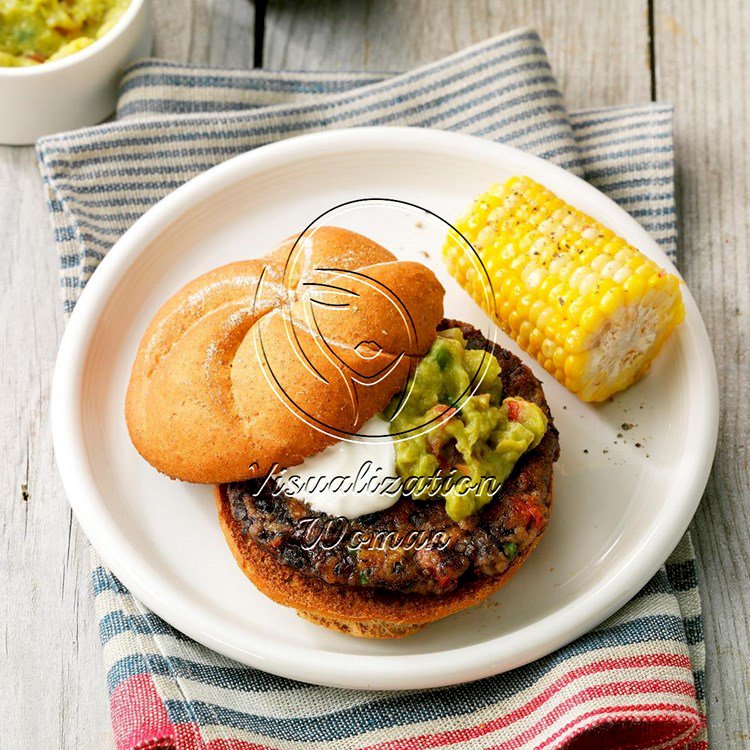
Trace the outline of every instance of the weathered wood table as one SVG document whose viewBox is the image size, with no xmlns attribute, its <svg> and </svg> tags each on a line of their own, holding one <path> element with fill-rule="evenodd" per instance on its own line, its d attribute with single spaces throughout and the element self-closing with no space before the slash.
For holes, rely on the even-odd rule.
<svg viewBox="0 0 750 750">
<path fill-rule="evenodd" d="M 541 33 L 570 108 L 661 100 L 675 103 L 682 271 L 698 302 L 714 344 L 723 405 L 717 457 L 705 497 L 692 525 L 700 559 L 706 635 L 710 738 L 714 749 L 750 746 L 750 488 L 747 425 L 750 390 L 750 207 L 750 3 L 737 0 L 428 0 L 272 2 L 256 9 L 248 0 L 156 0 L 156 55 L 176 60 L 236 67 L 397 70 L 432 60 L 487 37 L 521 25 L 531 25 Z M 105 681 L 89 585 L 88 545 L 71 514 L 54 466 L 49 425 L 49 387 L 62 326 L 56 260 L 33 148 L 0 148 L 0 247 L 2 251 L 0 357 L 2 372 L 0 467 L 3 506 L 0 575 L 0 621 L 3 653 L 0 663 L 0 747 L 100 749 L 112 746 Z"/>
</svg>

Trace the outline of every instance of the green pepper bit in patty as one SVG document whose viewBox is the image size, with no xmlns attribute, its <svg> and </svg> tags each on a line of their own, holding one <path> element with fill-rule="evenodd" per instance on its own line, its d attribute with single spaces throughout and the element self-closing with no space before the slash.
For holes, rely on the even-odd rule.
<svg viewBox="0 0 750 750">
<path fill-rule="evenodd" d="M 394 399 L 385 415 L 391 417 L 390 431 L 393 436 L 408 436 L 395 442 L 396 470 L 404 481 L 411 477 L 422 479 L 412 484 L 412 497 L 424 500 L 440 496 L 444 498 L 448 515 L 456 522 L 463 521 L 489 502 L 500 485 L 511 473 L 518 459 L 527 451 L 537 446 L 546 432 L 547 418 L 537 405 L 516 397 L 502 398 L 499 361 L 485 350 L 468 350 L 460 329 L 449 329 L 439 332 L 429 352 L 420 362 L 406 389 L 407 397 L 399 410 L 399 398 Z"/>
</svg>

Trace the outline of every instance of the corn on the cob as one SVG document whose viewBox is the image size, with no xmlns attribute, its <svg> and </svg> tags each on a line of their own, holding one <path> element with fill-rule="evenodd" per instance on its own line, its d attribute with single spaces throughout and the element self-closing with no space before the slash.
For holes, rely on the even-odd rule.
<svg viewBox="0 0 750 750">
<path fill-rule="evenodd" d="M 495 185 L 475 201 L 455 226 L 474 247 L 487 275 L 452 231 L 444 246 L 444 258 L 451 274 L 521 347 L 535 357 L 553 376 L 584 401 L 601 401 L 634 383 L 647 371 L 670 334 L 685 316 L 678 280 L 599 223 L 564 202 L 547 189 L 526 177 L 513 177 L 504 185 Z"/>
</svg>

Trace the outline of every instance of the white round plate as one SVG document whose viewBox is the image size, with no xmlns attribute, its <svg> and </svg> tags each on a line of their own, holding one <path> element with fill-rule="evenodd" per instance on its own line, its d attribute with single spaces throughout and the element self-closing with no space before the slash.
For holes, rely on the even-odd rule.
<svg viewBox="0 0 750 750">
<path fill-rule="evenodd" d="M 354 688 L 426 688 L 471 680 L 517 667 L 549 653 L 589 630 L 623 605 L 657 570 L 683 535 L 702 495 L 714 454 L 718 420 L 717 383 L 710 342 L 691 294 L 683 288 L 687 317 L 643 381 L 604 405 L 583 405 L 500 332 L 497 340 L 521 356 L 543 382 L 561 437 L 561 457 L 555 468 L 555 500 L 550 525 L 540 545 L 519 573 L 487 603 L 434 624 L 412 637 L 394 641 L 357 640 L 310 624 L 261 595 L 237 567 L 218 527 L 211 488 L 172 481 L 160 475 L 138 456 L 127 435 L 123 406 L 130 368 L 143 330 L 160 305 L 188 280 L 222 263 L 261 255 L 338 203 L 375 196 L 414 202 L 450 220 L 491 183 L 525 173 L 609 227 L 675 274 L 674 266 L 640 226 L 608 198 L 567 171 L 512 148 L 461 135 L 419 129 L 369 128 L 309 135 L 260 148 L 219 165 L 182 186 L 146 213 L 113 247 L 83 292 L 63 338 L 53 383 L 53 435 L 57 460 L 69 500 L 83 529 L 100 555 L 132 593 L 169 623 L 196 640 L 243 663 L 298 680 Z M 352 213 L 353 227 L 404 256 L 417 257 L 437 271 L 447 288 L 446 315 L 489 327 L 488 319 L 442 269 L 440 255 L 444 229 L 391 209 L 386 216 L 374 211 Z M 349 227 L 347 214 L 335 222 Z"/>
</svg>

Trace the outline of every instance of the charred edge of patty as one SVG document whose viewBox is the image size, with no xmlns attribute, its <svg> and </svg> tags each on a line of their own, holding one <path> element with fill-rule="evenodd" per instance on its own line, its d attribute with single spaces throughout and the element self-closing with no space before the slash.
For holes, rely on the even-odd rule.
<svg viewBox="0 0 750 750">
<path fill-rule="evenodd" d="M 459 525 L 446 514 L 443 500 L 415 501 L 406 496 L 386 510 L 353 519 L 336 519 L 310 509 L 303 501 L 280 494 L 276 483 L 257 480 L 229 484 L 226 491 L 234 519 L 241 525 L 243 535 L 268 550 L 283 564 L 333 585 L 373 588 L 401 593 L 444 594 L 455 589 L 463 580 L 502 575 L 519 555 L 523 554 L 545 530 L 549 515 L 552 467 L 559 454 L 559 436 L 539 381 L 515 355 L 487 340 L 481 332 L 466 323 L 443 319 L 438 329 L 461 328 L 469 349 L 486 349 L 500 361 L 504 396 L 519 396 L 540 406 L 548 417 L 548 428 L 540 444 L 521 458 L 493 501 Z M 371 547 L 352 550 L 350 543 L 354 532 L 371 541 Z M 406 550 L 404 541 L 411 532 L 421 533 L 422 546 Z M 402 539 L 401 545 L 385 544 L 387 534 L 391 540 Z M 436 531 L 444 534 L 439 545 L 434 544 Z"/>
</svg>

